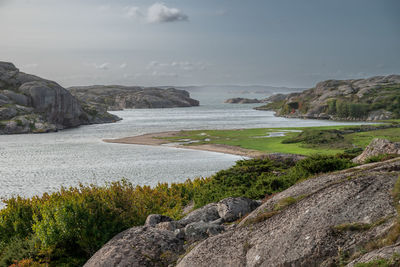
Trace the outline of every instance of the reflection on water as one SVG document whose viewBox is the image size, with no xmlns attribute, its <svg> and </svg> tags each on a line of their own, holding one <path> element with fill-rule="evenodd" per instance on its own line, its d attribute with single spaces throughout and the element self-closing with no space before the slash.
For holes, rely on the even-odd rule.
<svg viewBox="0 0 400 267">
<path fill-rule="evenodd" d="M 0 196 L 4 197 L 16 194 L 30 196 L 56 190 L 62 186 L 73 186 L 81 182 L 86 183 L 103 184 L 108 181 L 113 181 L 125 178 L 136 184 L 142 184 L 154 185 L 158 182 L 176 182 L 200 176 L 208 176 L 217 171 L 230 166 L 242 157 L 210 152 L 174 148 L 165 146 L 149 146 L 114 144 L 101 142 L 102 138 L 114 138 L 137 135 L 145 133 L 154 132 L 187 129 L 221 129 L 328 125 L 339 124 L 335 122 L 278 118 L 273 116 L 272 112 L 258 111 L 251 109 L 254 105 L 213 104 L 191 108 L 157 109 L 117 111 L 113 113 L 123 118 L 120 122 L 112 124 L 92 125 L 46 134 L 0 136 Z"/>
</svg>

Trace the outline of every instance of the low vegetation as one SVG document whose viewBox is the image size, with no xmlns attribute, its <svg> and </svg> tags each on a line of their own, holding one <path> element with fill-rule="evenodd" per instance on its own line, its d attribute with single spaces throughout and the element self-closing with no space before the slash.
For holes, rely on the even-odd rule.
<svg viewBox="0 0 400 267">
<path fill-rule="evenodd" d="M 181 142 L 181 140 L 192 140 L 186 145 L 191 146 L 206 144 L 218 144 L 241 147 L 246 149 L 255 150 L 267 153 L 288 153 L 306 155 L 320 154 L 329 155 L 334 155 L 340 153 L 344 153 L 356 155 L 361 153 L 364 148 L 375 138 L 383 138 L 395 142 L 400 142 L 400 129 L 398 121 L 391 121 L 387 124 L 377 125 L 342 126 L 304 127 L 282 128 L 264 128 L 250 129 L 228 130 L 209 130 L 181 131 L 177 136 L 164 138 L 173 142 Z"/>
<path fill-rule="evenodd" d="M 163 214 L 179 219 L 182 215 L 182 208 L 190 202 L 194 200 L 196 208 L 230 196 L 244 196 L 256 199 L 284 190 L 300 180 L 309 178 L 316 174 L 344 169 L 355 165 L 342 156 L 323 156 L 319 155 L 296 162 L 277 162 L 267 159 L 239 160 L 236 165 L 226 170 L 221 171 L 209 178 L 200 178 L 177 184 L 160 184 L 153 188 L 146 186 L 135 186 L 125 181 L 112 183 L 105 186 L 81 186 L 73 188 L 62 188 L 59 192 L 31 198 L 14 197 L 3 201 L 8 206 L 0 211 L 0 266 L 7 266 L 13 264 L 17 266 L 40 266 L 44 264 L 51 266 L 80 266 L 105 243 L 116 234 L 130 227 L 143 224 L 147 216 L 154 213 Z M 291 205 L 289 201 L 283 205 Z"/>
</svg>

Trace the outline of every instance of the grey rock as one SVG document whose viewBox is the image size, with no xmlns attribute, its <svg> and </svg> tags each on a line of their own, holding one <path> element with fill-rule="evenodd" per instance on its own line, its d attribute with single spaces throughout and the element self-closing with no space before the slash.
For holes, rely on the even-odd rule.
<svg viewBox="0 0 400 267">
<path fill-rule="evenodd" d="M 184 252 L 183 245 L 183 240 L 176 238 L 173 232 L 158 229 L 151 227 L 141 226 L 143 227 L 133 227 L 117 235 L 108 242 L 98 251 L 94 254 L 84 266 L 87 267 L 103 267 L 117 266 L 121 267 L 140 266 L 167 266 L 176 262 L 178 256 Z"/>
<path fill-rule="evenodd" d="M 366 159 L 371 158 L 369 157 L 385 154 L 400 154 L 400 142 L 392 142 L 386 139 L 374 138 L 371 142 L 360 155 L 353 159 L 353 162 L 358 163 L 364 163 Z"/>
<path fill-rule="evenodd" d="M 80 118 L 83 112 L 77 100 L 66 90 L 54 82 L 38 81 L 24 83 L 18 89 L 25 94 L 30 96 L 32 106 L 37 113 L 46 113 L 47 120 L 52 123 L 68 127 L 73 127 L 81 124 Z"/>
<path fill-rule="evenodd" d="M 7 120 L 12 118 L 16 116 L 17 114 L 17 110 L 15 108 L 11 107 L 9 108 L 0 108 L 0 120 Z"/>
<path fill-rule="evenodd" d="M 218 202 L 217 207 L 219 216 L 226 222 L 232 222 L 237 220 L 245 215 L 246 215 L 252 211 L 259 206 L 259 202 L 246 198 L 242 197 L 238 197 L 234 198 L 233 197 L 229 197 Z"/>
<path fill-rule="evenodd" d="M 155 226 L 156 228 L 170 231 L 174 231 L 173 232 L 178 229 L 182 228 L 182 226 L 179 222 L 175 221 L 168 221 L 166 222 L 161 222 L 159 223 Z"/>
<path fill-rule="evenodd" d="M 16 93 L 12 91 L 8 90 L 3 90 L 2 93 L 3 95 L 7 96 L 10 100 L 19 105 L 27 106 L 29 105 L 29 101 L 28 97 L 22 94 Z"/>
<path fill-rule="evenodd" d="M 282 192 L 277 194 L 263 204 L 248 216 L 234 229 L 208 238 L 197 245 L 178 263 L 178 267 L 195 266 L 331 266 L 338 263 L 339 250 L 350 255 L 370 240 L 384 236 L 395 222 L 397 213 L 396 209 L 393 204 L 391 191 L 400 174 L 400 158 L 387 161 L 365 165 L 334 173 L 326 174 L 301 182 Z M 383 218 L 386 219 L 383 223 L 362 231 L 338 230 L 337 226 L 355 223 L 373 224 Z M 277 204 L 284 203 L 288 197 L 297 201 L 287 206 L 283 206 L 277 211 Z"/>
<path fill-rule="evenodd" d="M 365 254 L 359 258 L 353 261 L 346 265 L 346 267 L 353 267 L 358 263 L 366 263 L 379 259 L 390 259 L 394 256 L 396 255 L 400 255 L 400 243 L 396 243 L 396 244 L 378 249 Z"/>
<path fill-rule="evenodd" d="M 170 222 L 173 220 L 169 217 L 164 215 L 156 214 L 152 214 L 147 217 L 145 222 L 145 226 L 155 227 L 158 224 L 164 222 Z"/>
<path fill-rule="evenodd" d="M 185 226 L 191 223 L 203 221 L 204 222 L 209 222 L 214 221 L 220 218 L 218 211 L 218 205 L 215 203 L 210 203 L 203 207 L 195 210 L 191 212 L 186 216 L 180 220 L 178 222 L 183 226 Z"/>
<path fill-rule="evenodd" d="M 188 224 L 185 228 L 184 230 L 185 234 L 185 239 L 190 242 L 193 242 L 205 239 L 206 238 L 216 235 L 224 231 L 226 229 L 222 226 L 214 223 L 199 221 L 201 222 L 196 222 Z"/>
<path fill-rule="evenodd" d="M 179 239 L 185 239 L 185 233 L 184 229 L 176 229 L 174 232 L 175 237 Z"/>
</svg>

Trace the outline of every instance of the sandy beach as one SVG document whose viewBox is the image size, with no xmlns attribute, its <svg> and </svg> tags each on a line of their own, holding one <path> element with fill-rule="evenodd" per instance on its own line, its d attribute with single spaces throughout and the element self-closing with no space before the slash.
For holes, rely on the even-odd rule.
<svg viewBox="0 0 400 267">
<path fill-rule="evenodd" d="M 259 151 L 247 149 L 239 147 L 220 144 L 206 144 L 194 145 L 196 144 L 186 145 L 176 144 L 168 140 L 160 139 L 166 137 L 172 137 L 178 135 L 181 131 L 170 131 L 166 132 L 153 133 L 130 137 L 126 137 L 117 139 L 103 139 L 104 142 L 111 143 L 129 144 L 144 145 L 150 145 L 154 146 L 167 145 L 171 147 L 183 148 L 185 149 L 200 150 L 214 152 L 229 154 L 237 155 L 252 158 L 260 157 L 266 154 Z"/>
</svg>

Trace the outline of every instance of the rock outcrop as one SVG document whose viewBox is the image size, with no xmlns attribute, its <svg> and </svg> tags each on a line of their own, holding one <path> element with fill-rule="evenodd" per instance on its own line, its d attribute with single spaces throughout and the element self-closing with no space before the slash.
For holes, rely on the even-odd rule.
<svg viewBox="0 0 400 267">
<path fill-rule="evenodd" d="M 97 109 L 87 110 L 81 106 L 78 100 L 74 97 L 65 89 L 55 82 L 43 79 L 39 77 L 20 72 L 12 63 L 4 62 L 0 62 L 0 134 L 27 133 L 33 133 L 53 131 L 71 127 L 75 127 L 84 124 L 111 122 L 118 120 L 118 117 Z"/>
<path fill-rule="evenodd" d="M 184 251 L 184 241 L 176 237 L 173 232 L 146 226 L 139 227 L 133 227 L 119 234 L 113 238 L 102 248 L 92 256 L 92 258 L 83 266 L 90 267 L 98 267 L 102 266 L 106 267 L 113 266 L 125 267 L 136 266 L 167 266 L 175 262 Z"/>
<path fill-rule="evenodd" d="M 134 227 L 119 234 L 112 239 L 97 252 L 92 257 L 85 265 L 86 267 L 103 266 L 167 266 L 176 262 L 179 256 L 189 249 L 195 243 L 212 236 L 218 235 L 226 230 L 227 226 L 221 224 L 225 222 L 232 222 L 255 209 L 260 203 L 256 201 L 244 198 L 228 198 L 216 203 L 212 203 L 193 211 L 180 220 L 174 221 L 169 217 L 155 214 L 149 215 L 144 226 Z"/>
<path fill-rule="evenodd" d="M 384 162 L 374 163 L 353 168 L 335 173 L 322 175 L 302 182 L 274 196 L 256 209 L 240 223 L 238 227 L 215 236 L 210 237 L 200 243 L 184 256 L 177 266 L 181 267 L 192 266 L 331 266 L 338 263 L 346 255 L 350 257 L 361 252 L 370 241 L 385 238 L 390 229 L 396 225 L 398 216 L 391 192 L 400 175 L 400 159 L 394 159 Z"/>
<path fill-rule="evenodd" d="M 372 157 L 375 156 L 387 154 L 387 155 L 396 154 L 400 154 L 400 143 L 398 142 L 392 142 L 386 139 L 375 138 L 372 141 L 360 155 L 353 159 L 353 162 L 358 163 L 364 163 L 367 159 Z"/>
<path fill-rule="evenodd" d="M 146 88 L 130 86 L 110 85 L 111 86 L 97 85 L 92 86 L 74 87 L 68 88 L 70 92 L 80 100 L 80 101 L 89 105 L 102 105 L 108 110 L 136 109 L 139 108 L 162 108 L 185 107 L 199 106 L 199 101 L 192 99 L 187 91 L 173 88 L 164 89 L 151 87 L 152 88 Z"/>
<path fill-rule="evenodd" d="M 258 103 L 262 103 L 265 101 L 257 99 L 241 98 L 231 98 L 224 101 L 225 103 L 236 104 L 249 104 Z"/>
<path fill-rule="evenodd" d="M 399 104 L 400 98 L 400 75 L 391 75 L 387 76 L 378 76 L 365 79 L 349 80 L 329 80 L 318 83 L 315 87 L 304 91 L 300 93 L 293 93 L 286 95 L 279 95 L 273 96 L 267 99 L 270 103 L 264 106 L 255 108 L 259 110 L 274 110 L 278 116 L 318 119 L 355 120 L 364 120 L 373 121 L 397 118 L 400 117 L 400 108 Z"/>
</svg>

